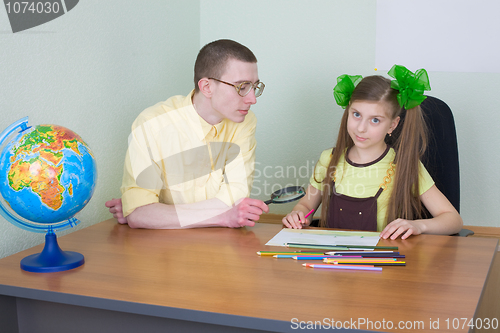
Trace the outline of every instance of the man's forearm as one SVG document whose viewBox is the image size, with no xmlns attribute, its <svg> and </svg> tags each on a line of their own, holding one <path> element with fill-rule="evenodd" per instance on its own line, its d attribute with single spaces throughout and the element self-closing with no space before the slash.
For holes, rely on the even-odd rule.
<svg viewBox="0 0 500 333">
<path fill-rule="evenodd" d="M 191 228 L 204 227 L 227 226 L 228 212 L 232 207 L 227 205 L 217 198 L 212 199 L 190 204 L 171 205 L 160 203 L 155 203 L 136 208 L 132 213 L 127 216 L 127 220 L 130 227 L 135 228 L 160 229 L 170 229 Z"/>
</svg>

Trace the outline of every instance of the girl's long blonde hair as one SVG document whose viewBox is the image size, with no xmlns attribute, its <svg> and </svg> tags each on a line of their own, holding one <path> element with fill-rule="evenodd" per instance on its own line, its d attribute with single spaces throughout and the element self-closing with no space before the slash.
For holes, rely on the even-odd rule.
<svg viewBox="0 0 500 333">
<path fill-rule="evenodd" d="M 419 198 L 419 164 L 427 145 L 427 130 L 420 106 L 407 110 L 400 108 L 397 99 L 398 90 L 391 88 L 391 80 L 381 76 L 369 76 L 362 79 L 354 90 L 349 104 L 346 108 L 342 118 L 335 148 L 332 153 L 332 157 L 328 167 L 326 176 L 323 182 L 322 206 L 320 227 L 327 227 L 328 211 L 332 190 L 333 176 L 342 154 L 355 144 L 349 135 L 347 129 L 350 105 L 356 101 L 365 101 L 386 103 L 388 116 L 393 120 L 400 115 L 400 121 L 397 127 L 392 133 L 396 140 L 386 135 L 386 143 L 392 146 L 396 153 L 394 162 L 396 171 L 393 180 L 394 186 L 389 201 L 386 223 L 401 218 L 410 220 L 422 218 L 422 204 Z"/>
</svg>

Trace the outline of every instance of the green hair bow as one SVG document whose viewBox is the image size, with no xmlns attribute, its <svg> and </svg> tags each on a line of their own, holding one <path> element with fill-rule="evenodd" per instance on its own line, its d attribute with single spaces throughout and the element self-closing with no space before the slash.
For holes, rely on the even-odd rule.
<svg viewBox="0 0 500 333">
<path fill-rule="evenodd" d="M 337 85 L 334 87 L 333 92 L 336 102 L 336 103 L 344 109 L 348 106 L 354 89 L 358 83 L 362 80 L 362 75 L 357 75 L 353 76 L 344 74 L 337 78 Z"/>
<path fill-rule="evenodd" d="M 431 89 L 428 75 L 425 69 L 420 69 L 415 72 L 415 74 L 403 66 L 398 65 L 394 65 L 388 73 L 388 75 L 394 78 L 391 82 L 391 87 L 399 91 L 397 98 L 399 105 L 407 110 L 415 107 L 421 104 L 427 97 L 423 95 L 425 90 L 430 91 Z"/>
</svg>

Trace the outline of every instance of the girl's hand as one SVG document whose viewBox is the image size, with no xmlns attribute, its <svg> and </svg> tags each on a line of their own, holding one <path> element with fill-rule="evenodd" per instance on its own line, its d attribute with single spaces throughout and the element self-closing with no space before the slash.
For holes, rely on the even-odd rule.
<svg viewBox="0 0 500 333">
<path fill-rule="evenodd" d="M 380 236 L 381 238 L 385 239 L 389 238 L 393 240 L 401 235 L 401 239 L 405 239 L 412 235 L 420 235 L 423 231 L 420 226 L 419 222 L 406 220 L 399 218 L 392 222 L 387 225 L 381 233 Z"/>
<path fill-rule="evenodd" d="M 292 212 L 288 214 L 282 219 L 282 223 L 288 228 L 299 229 L 301 229 L 304 224 L 308 224 L 306 218 L 305 220 L 305 216 L 304 212 L 300 211 L 292 211 Z"/>
<path fill-rule="evenodd" d="M 282 222 L 287 228 L 300 229 L 305 225 L 310 225 L 310 220 L 305 218 L 305 214 L 313 209 L 317 209 L 321 202 L 322 196 L 322 192 L 318 190 L 313 186 L 310 183 L 306 191 L 306 195 L 300 199 L 300 200 L 294 207 L 292 212 L 285 216 L 282 220 Z M 309 217 L 312 221 L 312 216 Z"/>
</svg>

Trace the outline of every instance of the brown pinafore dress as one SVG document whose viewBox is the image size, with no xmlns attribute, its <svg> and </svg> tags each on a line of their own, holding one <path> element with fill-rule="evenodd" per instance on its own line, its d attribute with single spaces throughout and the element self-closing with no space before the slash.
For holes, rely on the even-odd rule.
<svg viewBox="0 0 500 333">
<path fill-rule="evenodd" d="M 375 195 L 371 197 L 361 198 L 352 197 L 337 193 L 335 189 L 335 175 L 332 181 L 332 193 L 330 199 L 328 212 L 327 227 L 332 228 L 349 229 L 369 231 L 377 231 L 377 200 L 383 191 L 391 181 L 391 177 L 394 173 L 394 165 L 391 161 L 387 174 Z M 386 156 L 387 151 L 381 156 Z M 347 151 L 345 156 L 347 156 Z"/>
</svg>

